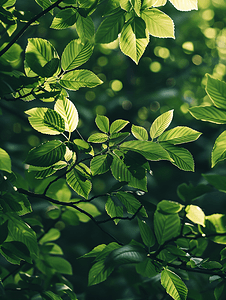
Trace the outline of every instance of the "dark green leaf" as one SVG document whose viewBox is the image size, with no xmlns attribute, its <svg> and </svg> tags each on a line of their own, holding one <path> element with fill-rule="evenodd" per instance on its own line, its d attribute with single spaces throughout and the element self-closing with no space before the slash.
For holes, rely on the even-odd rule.
<svg viewBox="0 0 226 300">
<path fill-rule="evenodd" d="M 116 13 L 106 18 L 100 25 L 96 33 L 95 39 L 96 43 L 108 43 L 112 42 L 117 39 L 119 34 L 121 31 L 125 21 L 124 16 L 125 12 L 122 10 L 121 10 Z"/>
<path fill-rule="evenodd" d="M 57 140 L 53 140 L 40 145 L 40 146 L 36 147 L 29 151 L 29 152 L 25 161 L 28 165 L 29 164 L 36 166 L 47 167 L 63 159 L 66 151 L 66 147 L 61 141 Z"/>
<path fill-rule="evenodd" d="M 112 218 L 119 217 L 123 217 L 123 207 L 121 206 L 116 205 L 110 196 L 109 196 L 107 201 L 105 205 L 105 209 L 108 215 Z M 117 225 L 120 220 L 121 219 L 114 219 L 115 224 Z"/>
<path fill-rule="evenodd" d="M 137 273 L 138 273 L 145 277 L 153 277 L 159 274 L 157 267 L 152 262 L 150 258 L 146 258 L 145 260 L 137 264 L 136 265 L 136 269 Z"/>
<path fill-rule="evenodd" d="M 65 8 L 65 9 L 59 12 L 54 18 L 50 27 L 50 28 L 57 29 L 64 29 L 69 27 L 75 24 L 78 17 L 77 11 L 75 9 L 71 8 Z"/>
<path fill-rule="evenodd" d="M 137 152 L 144 156 L 146 159 L 151 160 L 157 161 L 160 160 L 168 160 L 172 161 L 167 151 L 160 145 L 159 144 L 148 141 L 134 140 L 136 141 L 132 141 L 124 142 L 124 143 L 120 145 L 120 149 L 123 150 L 129 150 Z"/>
<path fill-rule="evenodd" d="M 203 195 L 206 193 L 210 192 L 212 189 L 210 186 L 201 184 L 194 187 L 191 183 L 188 185 L 185 183 L 183 183 L 177 187 L 177 193 L 181 200 L 185 201 L 183 202 L 188 202 L 188 203 Z"/>
<path fill-rule="evenodd" d="M 48 259 L 48 263 L 53 269 L 62 274 L 72 275 L 73 273 L 71 264 L 68 261 L 61 257 L 49 256 Z"/>
<path fill-rule="evenodd" d="M 133 214 L 137 213 L 138 209 L 140 208 L 138 216 L 139 214 L 143 217 L 147 217 L 147 214 L 145 209 L 142 205 L 131 193 L 124 192 L 119 191 L 116 195 L 117 197 L 122 203 L 126 208 L 128 213 Z M 142 207 L 140 210 L 141 205 Z"/>
<path fill-rule="evenodd" d="M 111 268 L 106 269 L 104 262 L 105 261 L 99 261 L 93 265 L 89 272 L 88 285 L 91 286 L 97 284 L 106 280 L 107 278 L 112 272 L 114 268 L 113 267 Z"/>
<path fill-rule="evenodd" d="M 155 211 L 154 218 L 154 230 L 159 244 L 161 245 L 166 241 L 178 235 L 180 230 L 180 219 L 178 215 L 179 214 L 163 214 L 158 211 Z"/>
<path fill-rule="evenodd" d="M 218 175 L 215 174 L 211 175 L 213 174 L 208 175 L 207 173 L 207 175 L 203 174 L 202 176 L 212 185 L 217 189 L 222 192 L 226 192 L 226 176 Z M 210 186 L 209 188 L 208 186 L 209 190 L 211 190 Z"/>
<path fill-rule="evenodd" d="M 96 175 L 102 174 L 106 172 L 110 169 L 110 166 L 112 162 L 112 156 L 111 156 L 108 154 L 104 155 L 100 155 L 95 157 L 91 160 L 91 164 L 90 165 L 91 171 L 93 176 Z"/>
<path fill-rule="evenodd" d="M 143 241 L 146 246 L 150 247 L 154 246 L 155 242 L 155 238 L 153 233 L 150 227 L 149 227 L 145 221 L 138 219 L 138 223 L 140 231 L 141 237 Z"/>
<path fill-rule="evenodd" d="M 8 235 L 8 221 L 5 221 L 4 223 L 0 225 L 0 245 L 2 245 L 2 244 L 6 239 Z"/>
</svg>

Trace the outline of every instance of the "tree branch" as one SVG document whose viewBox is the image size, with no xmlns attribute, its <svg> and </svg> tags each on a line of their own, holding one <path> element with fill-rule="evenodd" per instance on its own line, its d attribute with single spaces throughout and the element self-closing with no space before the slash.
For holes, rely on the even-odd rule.
<svg viewBox="0 0 226 300">
<path fill-rule="evenodd" d="M 114 237 L 108 232 L 103 229 L 92 215 L 79 207 L 78 207 L 72 202 L 64 202 L 53 199 L 49 197 L 44 194 L 38 194 L 25 190 L 21 188 L 18 188 L 18 192 L 31 197 L 37 198 L 41 198 L 46 200 L 57 205 L 69 206 L 77 210 L 83 214 L 84 214 L 90 218 L 101 231 L 108 235 L 112 239 L 120 245 L 124 245 L 121 243 Z"/>
<path fill-rule="evenodd" d="M 64 0 L 57 0 L 57 1 L 47 8 L 35 16 L 29 21 L 25 24 L 25 25 L 12 39 L 7 45 L 7 46 L 0 51 L 0 57 L 8 50 L 9 50 L 14 43 L 19 39 L 32 23 L 33 23 L 50 11 L 55 7 L 56 7 Z"/>
</svg>

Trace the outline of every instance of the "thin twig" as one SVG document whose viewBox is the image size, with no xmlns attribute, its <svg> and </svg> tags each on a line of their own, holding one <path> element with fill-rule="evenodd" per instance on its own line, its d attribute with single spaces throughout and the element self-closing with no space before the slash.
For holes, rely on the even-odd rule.
<svg viewBox="0 0 226 300">
<path fill-rule="evenodd" d="M 25 24 L 25 25 L 12 39 L 7 45 L 7 46 L 3 48 L 0 52 L 0 57 L 8 50 L 9 50 L 12 46 L 24 33 L 29 27 L 29 26 L 40 18 L 53 9 L 53 8 L 58 6 L 63 0 L 57 0 L 57 1 L 47 8 L 35 16 L 29 21 Z"/>
</svg>

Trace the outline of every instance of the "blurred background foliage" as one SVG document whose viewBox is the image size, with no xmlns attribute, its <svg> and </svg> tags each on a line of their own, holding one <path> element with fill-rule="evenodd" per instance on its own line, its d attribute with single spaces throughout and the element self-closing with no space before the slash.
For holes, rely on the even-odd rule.
<svg viewBox="0 0 226 300">
<path fill-rule="evenodd" d="M 176 191 L 178 185 L 184 182 L 196 185 L 205 181 L 200 174 L 212 172 L 225 175 L 224 163 L 220 163 L 214 170 L 210 170 L 210 156 L 214 140 L 224 128 L 218 125 L 196 121 L 188 112 L 189 107 L 202 104 L 211 105 L 210 100 L 205 91 L 206 72 L 219 79 L 226 80 L 226 0 L 199 0 L 199 10 L 190 12 L 179 12 L 169 3 L 161 9 L 165 12 L 174 20 L 176 39 L 162 39 L 151 37 L 151 41 L 138 65 L 120 52 L 117 41 L 110 44 L 96 44 L 92 58 L 80 68 L 90 69 L 98 75 L 105 83 L 93 89 L 84 88 L 70 94 L 70 98 L 75 104 L 78 110 L 80 118 L 78 130 L 85 139 L 97 129 L 94 122 L 96 114 L 107 115 L 111 121 L 121 118 L 129 121 L 133 124 L 141 125 L 148 129 L 155 118 L 169 109 L 175 109 L 174 118 L 171 127 L 180 126 L 187 126 L 204 133 L 198 141 L 186 146 L 193 154 L 196 165 L 195 173 L 181 171 L 167 162 L 152 162 L 151 167 L 153 174 L 149 179 L 148 187 L 150 192 L 140 197 L 141 202 L 145 205 L 151 217 L 157 203 L 163 199 L 179 201 Z M 89 251 L 98 244 L 111 242 L 104 233 L 95 228 L 91 222 L 74 226 L 48 218 L 48 204 L 44 202 L 37 202 L 32 205 L 38 218 L 48 227 L 53 225 L 61 231 L 60 246 L 62 247 L 66 257 L 73 264 L 74 276 L 69 276 L 79 300 L 88 299 L 170 299 L 164 295 L 157 279 L 153 278 L 144 281 L 131 267 L 116 270 L 104 283 L 87 288 L 88 271 L 92 263 L 91 259 L 76 259 L 80 256 Z M 23 162 L 29 150 L 45 141 L 43 135 L 36 132 L 31 128 L 23 111 L 36 106 L 48 106 L 53 104 L 38 102 L 9 102 L 1 100 L 0 104 L 2 115 L 0 119 L 1 135 L 1 147 L 9 153 L 13 162 L 14 170 L 31 181 L 31 175 L 27 176 Z M 75 26 L 64 30 L 49 29 L 52 19 L 51 13 L 40 19 L 40 25 L 30 27 L 18 41 L 21 48 L 21 54 L 17 57 L 9 57 L 7 66 L 0 59 L 0 70 L 17 69 L 23 71 L 22 63 L 28 37 L 39 37 L 49 40 L 60 54 L 70 41 L 78 37 Z M 214 299 L 211 285 L 206 288 L 205 276 L 191 274 L 189 284 L 189 299 Z M 105 228 L 121 241 L 128 243 L 132 238 L 139 239 L 139 235 L 134 222 L 125 221 L 116 226 L 112 224 L 105 224 Z M 198 205 L 202 207 L 206 214 L 225 212 L 226 206 L 223 193 L 210 193 L 199 199 Z M 95 194 L 103 194 L 112 183 L 105 173 L 93 182 Z M 35 1 L 18 0 L 16 6 L 20 11 L 29 10 L 33 16 L 41 10 Z M 100 5 L 99 9 L 92 15 L 96 28 L 100 24 L 104 5 Z M 99 198 L 94 201 L 99 210 L 103 212 L 104 200 Z M 219 254 L 211 253 L 211 245 L 207 250 L 206 257 Z M 0 33 L 3 38 L 4 28 L 0 27 Z"/>
</svg>

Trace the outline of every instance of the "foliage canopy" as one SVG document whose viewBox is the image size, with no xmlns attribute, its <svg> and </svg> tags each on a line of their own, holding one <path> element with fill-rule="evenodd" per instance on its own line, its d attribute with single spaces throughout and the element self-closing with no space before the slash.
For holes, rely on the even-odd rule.
<svg viewBox="0 0 226 300">
<path fill-rule="evenodd" d="M 1 256 L 0 277 L 0 299 L 64 300 L 101 299 L 94 289 L 97 284 L 105 285 L 109 299 L 204 299 L 193 283 L 198 280 L 212 290 L 207 299 L 224 299 L 226 274 L 226 216 L 222 208 L 206 207 L 202 199 L 225 193 L 226 178 L 221 168 L 215 174 L 209 170 L 224 165 L 226 157 L 226 131 L 216 134 L 212 146 L 206 142 L 207 148 L 213 147 L 210 157 L 211 167 L 206 174 L 196 180 L 196 184 L 179 182 L 179 186 L 174 185 L 175 178 L 166 178 L 176 191 L 175 200 L 151 199 L 155 165 L 160 166 L 160 178 L 167 174 L 167 169 L 177 169 L 178 174 L 195 174 L 195 161 L 200 159 L 192 155 L 195 146 L 206 132 L 226 123 L 226 84 L 223 80 L 226 71 L 222 64 L 226 60 L 220 42 L 225 41 L 225 24 L 218 24 L 222 31 L 215 29 L 219 42 L 217 50 L 221 63 L 221 77 L 204 68 L 205 94 L 202 101 L 180 103 L 180 114 L 171 104 L 160 109 L 160 102 L 153 100 L 150 107 L 153 113 L 151 122 L 147 121 L 147 109 L 135 99 L 139 115 L 127 121 L 115 112 L 105 116 L 103 92 L 113 98 L 123 87 L 122 81 L 114 79 L 110 81 L 111 90 L 106 85 L 106 77 L 101 71 L 109 62 L 104 54 L 113 56 L 112 72 L 119 74 L 113 67 L 124 69 L 123 62 L 136 65 L 149 62 L 151 71 L 156 74 L 152 79 L 158 82 L 161 78 L 156 75 L 161 70 L 161 64 L 144 56 L 153 39 L 161 38 L 162 46 L 155 46 L 155 55 L 161 57 L 167 65 L 170 51 L 164 45 L 165 38 L 175 39 L 174 21 L 169 15 L 172 10 L 175 18 L 198 8 L 198 0 L 110 0 L 106 1 L 96 0 L 37 0 L 28 7 L 19 0 L 1 0 L 0 17 L 2 36 L 0 51 L 0 89 L 2 120 L 6 112 L 15 116 L 6 121 L 11 124 L 12 135 L 21 132 L 21 122 L 29 136 L 28 141 L 22 137 L 24 159 L 13 152 L 16 145 L 3 137 L 8 131 L 2 132 L 2 145 L 0 149 L 0 252 Z M 185 55 L 189 55 L 194 51 L 192 42 L 187 41 L 182 44 Z M 83 290 L 79 286 L 79 277 L 85 272 L 87 283 Z M 125 288 L 111 296 L 109 286 L 119 287 L 123 284 Z M 94 123 L 91 103 L 94 99 L 100 103 L 96 108 Z M 132 103 L 123 98 L 121 102 L 125 110 L 130 110 Z M 211 21 L 211 8 L 203 11 L 205 21 Z M 197 67 L 202 57 L 196 53 L 191 59 Z M 91 67 L 89 61 L 98 61 L 99 66 Z M 136 77 L 137 90 L 141 93 L 142 87 Z M 194 119 L 211 123 L 209 128 Z M 76 237 L 80 230 L 82 237 L 78 245 Z M 80 101 L 84 95 L 90 106 Z M 173 86 L 173 78 L 169 77 L 167 82 Z M 46 27 L 41 23 L 44 16 L 47 23 Z M 100 100 L 90 89 L 96 90 Z M 93 258 L 93 265 L 90 261 L 83 258 Z M 73 267 L 74 263 L 80 264 L 78 268 Z M 56 36 L 62 39 L 56 43 Z M 215 48 L 211 45 L 212 56 Z M 33 14 L 34 10 L 39 10 L 38 14 Z M 195 85 L 196 79 L 189 82 Z M 117 41 L 121 52 L 117 50 Z M 97 58 L 100 51 L 103 55 Z"/>
</svg>

